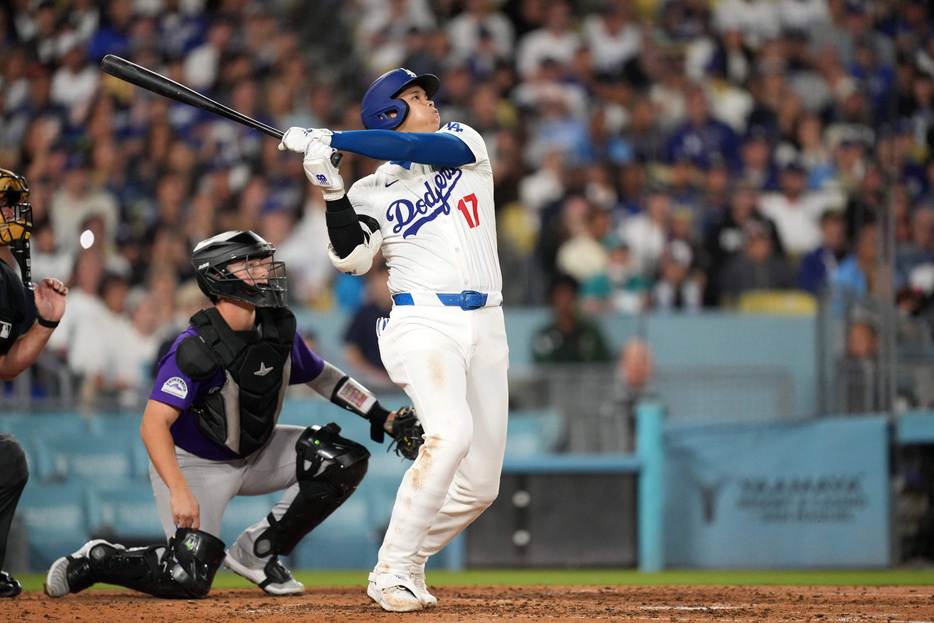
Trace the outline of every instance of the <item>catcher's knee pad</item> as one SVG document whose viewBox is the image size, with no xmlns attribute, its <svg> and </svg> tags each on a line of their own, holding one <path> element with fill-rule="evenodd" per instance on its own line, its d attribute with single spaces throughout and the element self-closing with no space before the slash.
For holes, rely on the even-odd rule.
<svg viewBox="0 0 934 623">
<path fill-rule="evenodd" d="M 225 545 L 221 540 L 205 532 L 186 528 L 178 530 L 167 546 L 159 545 L 125 550 L 106 543 L 97 544 L 89 551 L 85 561 L 76 561 L 89 567 L 82 575 L 86 587 L 96 582 L 104 582 L 126 587 L 159 597 L 183 599 L 203 598 L 209 593 L 216 571 L 220 568 L 225 556 Z M 69 583 L 74 593 L 79 589 L 73 583 L 70 574 Z"/>
<path fill-rule="evenodd" d="M 370 453 L 363 445 L 339 436 L 340 429 L 337 424 L 331 423 L 324 427 L 310 426 L 302 434 L 296 444 L 297 457 L 296 468 L 299 492 L 281 519 L 276 520 L 271 512 L 267 517 L 270 527 L 254 543 L 254 555 L 265 557 L 271 554 L 289 554 L 298 542 L 335 510 L 354 492 L 366 473 Z"/>
</svg>

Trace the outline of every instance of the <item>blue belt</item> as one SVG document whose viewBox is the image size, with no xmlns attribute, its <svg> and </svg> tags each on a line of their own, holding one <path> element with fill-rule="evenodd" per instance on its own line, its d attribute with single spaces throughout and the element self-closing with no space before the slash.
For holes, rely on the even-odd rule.
<svg viewBox="0 0 934 623">
<path fill-rule="evenodd" d="M 466 290 L 459 293 L 437 293 L 436 295 L 443 306 L 459 307 L 464 310 L 472 310 L 482 308 L 486 306 L 488 298 L 488 294 L 470 290 Z M 394 303 L 401 306 L 406 305 L 414 305 L 415 303 L 410 293 L 400 293 L 392 296 Z"/>
</svg>

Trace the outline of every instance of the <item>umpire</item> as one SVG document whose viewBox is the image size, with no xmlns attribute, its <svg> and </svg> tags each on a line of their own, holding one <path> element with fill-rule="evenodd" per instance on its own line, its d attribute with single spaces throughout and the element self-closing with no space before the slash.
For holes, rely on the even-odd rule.
<svg viewBox="0 0 934 623">
<path fill-rule="evenodd" d="M 27 201 L 29 193 L 26 179 L 6 169 L 0 169 L 0 275 L 0 379 L 10 381 L 35 362 L 64 313 L 67 289 L 60 280 L 48 278 L 38 285 L 31 283 L 29 240 L 32 224 L 32 208 Z M 17 504 L 28 479 L 28 471 L 23 450 L 14 436 L 0 433 L 0 570 L 5 561 L 7 539 Z M 23 588 L 8 572 L 0 571 L 0 598 L 16 597 Z M 27 289 L 33 292 L 37 317 L 29 327 L 23 326 L 28 314 L 25 293 Z M 19 276 L 12 266 L 14 261 L 20 268 Z"/>
</svg>

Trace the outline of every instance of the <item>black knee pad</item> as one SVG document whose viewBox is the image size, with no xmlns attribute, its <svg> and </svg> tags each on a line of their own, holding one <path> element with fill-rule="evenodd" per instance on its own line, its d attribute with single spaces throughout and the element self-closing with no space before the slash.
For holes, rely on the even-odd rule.
<svg viewBox="0 0 934 623">
<path fill-rule="evenodd" d="M 330 423 L 324 427 L 310 427 L 305 430 L 296 444 L 297 461 L 296 466 L 297 479 L 302 490 L 312 496 L 324 496 L 327 485 L 332 485 L 335 494 L 345 498 L 353 492 L 366 473 L 370 453 L 363 445 L 339 436 L 340 428 L 336 423 Z M 322 466 L 326 461 L 332 461 L 330 465 Z"/>
<path fill-rule="evenodd" d="M 296 473 L 300 491 L 279 521 L 270 513 L 267 518 L 271 526 L 254 543 L 254 554 L 263 558 L 271 554 L 289 554 L 301 539 L 338 508 L 356 489 L 366 472 L 370 453 L 363 445 L 339 436 L 340 427 L 333 422 L 323 427 L 308 427 L 296 443 Z"/>
</svg>

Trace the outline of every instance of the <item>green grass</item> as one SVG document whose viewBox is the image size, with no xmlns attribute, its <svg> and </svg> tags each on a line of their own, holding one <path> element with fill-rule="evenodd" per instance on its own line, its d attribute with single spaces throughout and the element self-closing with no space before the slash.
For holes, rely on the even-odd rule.
<svg viewBox="0 0 934 623">
<path fill-rule="evenodd" d="M 630 569 L 568 570 L 519 570 L 504 570 L 429 571 L 429 580 L 432 585 L 679 585 L 761 585 L 794 586 L 907 585 L 934 585 L 934 569 L 851 570 L 841 571 L 667 571 L 649 574 Z M 296 578 L 307 586 L 365 586 L 368 571 L 362 571 L 295 572 Z M 246 580 L 227 571 L 216 574 L 214 588 L 254 587 Z M 26 591 L 41 591 L 45 576 L 38 574 L 16 574 Z M 114 588 L 104 584 L 96 588 Z"/>
</svg>

